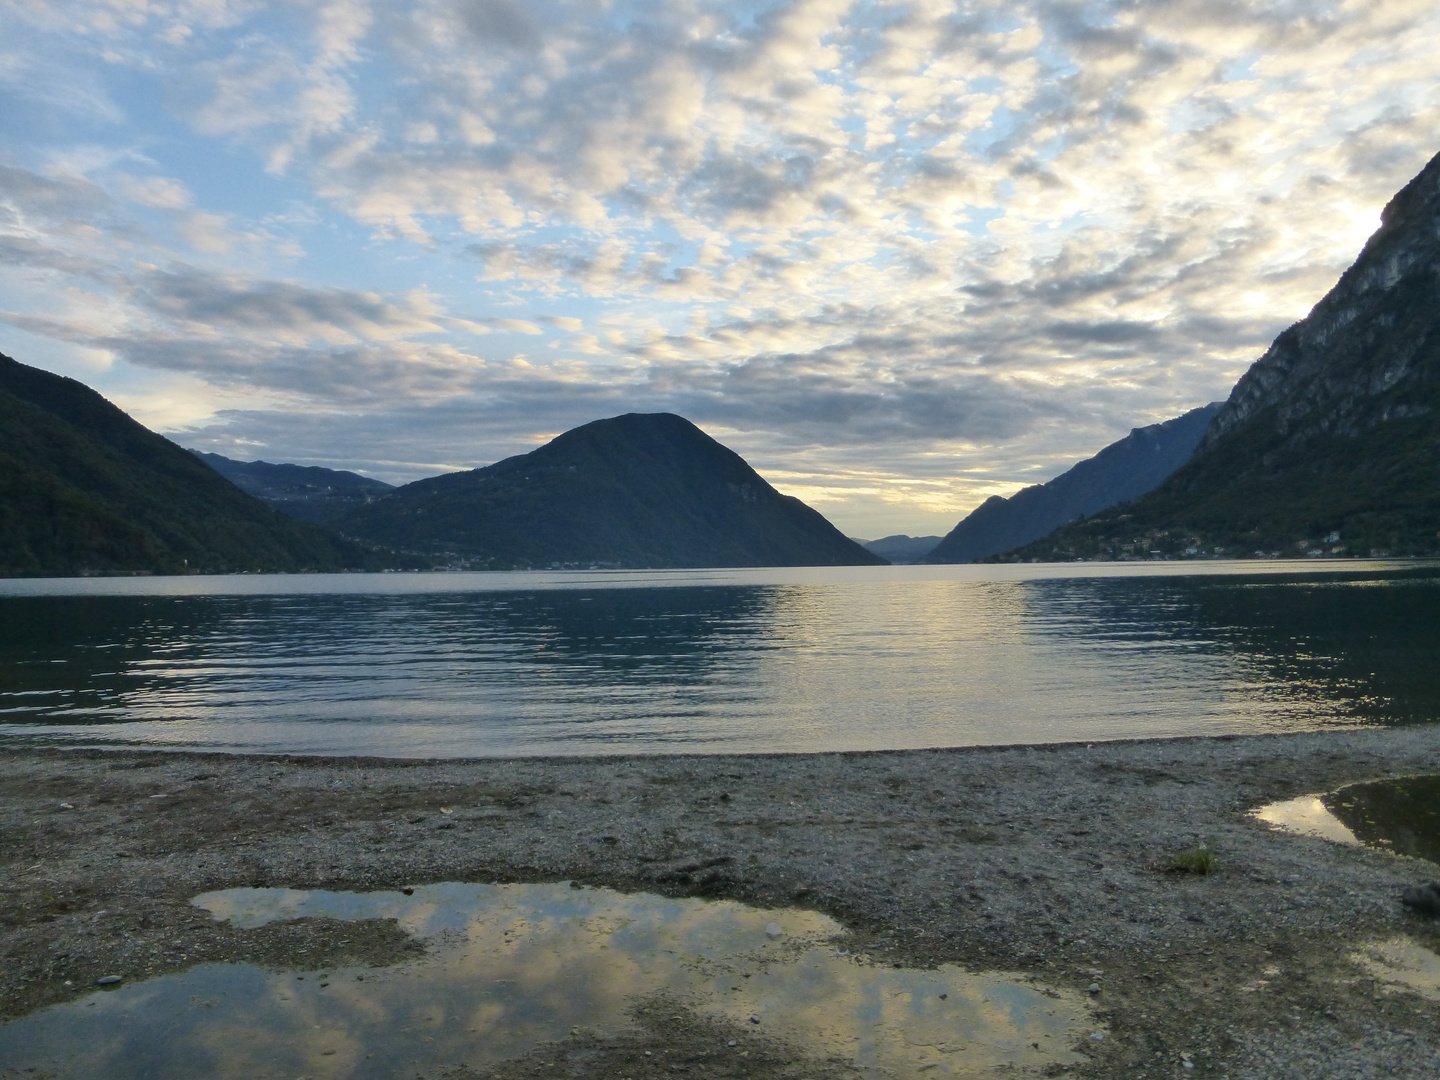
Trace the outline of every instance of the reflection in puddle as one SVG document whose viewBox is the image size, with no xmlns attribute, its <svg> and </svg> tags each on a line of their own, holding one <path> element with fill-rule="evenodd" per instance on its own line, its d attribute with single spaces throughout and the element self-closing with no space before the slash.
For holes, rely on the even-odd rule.
<svg viewBox="0 0 1440 1080">
<path fill-rule="evenodd" d="M 1361 844 L 1440 863 L 1440 774 L 1354 784 L 1325 795 L 1310 795 L 1265 806 L 1254 812 L 1255 817 L 1273 826 L 1298 833 L 1353 844 Z"/>
<path fill-rule="evenodd" d="M 1308 795 L 1284 801 L 1269 804 L 1254 811 L 1254 816 L 1275 828 L 1302 835 L 1317 837 L 1343 843 L 1356 844 L 1361 843 L 1353 832 L 1329 811 L 1320 795 Z"/>
<path fill-rule="evenodd" d="M 948 965 L 929 971 L 878 967 L 836 945 L 840 924 L 813 911 L 761 911 L 737 904 L 573 888 L 564 884 L 496 886 L 445 884 L 416 888 L 413 895 L 242 888 L 207 894 L 194 902 L 243 928 L 315 915 L 346 919 L 391 918 L 432 945 L 426 958 L 386 969 L 344 968 L 306 975 L 270 972 L 245 964 L 205 965 L 42 1011 L 0 1027 L 0 1064 L 48 1067 L 62 1076 L 387 1077 L 462 1065 L 482 1068 L 567 1036 L 574 1029 L 616 1033 L 627 1026 L 626 1010 L 642 997 L 662 990 L 699 1012 L 729 1018 L 823 1057 L 843 1056 L 871 1075 L 971 1076 L 1008 1065 L 1029 1073 L 1081 1059 L 1070 1050 L 1090 1014 L 1080 993 L 1045 991 L 1015 976 L 970 974 Z"/>
<path fill-rule="evenodd" d="M 1396 853 L 1418 857 L 1440 863 L 1440 775 L 1424 775 L 1352 785 L 1324 798 L 1327 808 L 1349 827 L 1363 843 L 1383 847 Z"/>
<path fill-rule="evenodd" d="M 1398 938 L 1369 945 L 1363 951 L 1352 954 L 1352 958 L 1389 989 L 1413 991 L 1432 1001 L 1440 1001 L 1440 955 L 1406 938 Z"/>
</svg>

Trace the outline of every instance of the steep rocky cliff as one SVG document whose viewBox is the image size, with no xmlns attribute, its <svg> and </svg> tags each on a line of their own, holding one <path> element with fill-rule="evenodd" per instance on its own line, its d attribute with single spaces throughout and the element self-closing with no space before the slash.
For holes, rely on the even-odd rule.
<svg viewBox="0 0 1440 1080">
<path fill-rule="evenodd" d="M 1436 158 L 1392 199 L 1356 262 L 1305 319 L 1284 331 L 1238 382 L 1189 463 L 1153 492 L 1110 513 L 1068 527 L 1016 553 L 1017 557 L 1066 558 L 1139 551 L 1245 554 L 1349 553 L 1428 554 L 1437 550 L 1440 525 L 1440 157 Z"/>
<path fill-rule="evenodd" d="M 1440 284 L 1440 159 L 1439 155 L 1384 208 L 1381 228 L 1374 234 L 1355 263 L 1304 320 L 1287 329 L 1239 381 L 1208 432 L 1202 450 L 1219 444 L 1227 435 L 1254 423 L 1275 435 L 1275 451 L 1337 436 L 1357 437 L 1391 420 L 1425 416 L 1435 405 Z"/>
</svg>

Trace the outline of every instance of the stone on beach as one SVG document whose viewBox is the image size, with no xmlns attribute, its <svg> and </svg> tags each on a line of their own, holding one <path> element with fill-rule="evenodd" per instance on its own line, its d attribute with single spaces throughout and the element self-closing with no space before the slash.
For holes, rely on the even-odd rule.
<svg viewBox="0 0 1440 1080">
<path fill-rule="evenodd" d="M 1418 913 L 1434 916 L 1440 916 L 1440 882 L 1432 882 L 1425 885 L 1407 888 L 1402 895 L 1402 904 Z"/>
</svg>

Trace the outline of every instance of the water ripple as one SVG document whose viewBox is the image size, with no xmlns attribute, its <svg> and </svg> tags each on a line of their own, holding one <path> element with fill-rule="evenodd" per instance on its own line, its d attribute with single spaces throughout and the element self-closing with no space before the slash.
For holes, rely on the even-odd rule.
<svg viewBox="0 0 1440 1080">
<path fill-rule="evenodd" d="M 527 587 L 486 590 L 500 575 L 421 575 L 347 575 L 331 592 L 294 577 L 295 591 L 231 589 L 215 579 L 93 583 L 93 590 L 8 586 L 0 600 L 0 735 L 11 741 L 182 746 L 246 751 L 407 756 L 864 750 L 1267 731 L 1436 719 L 1440 685 L 1432 661 L 1440 641 L 1436 570 L 1357 565 L 1327 576 L 1308 566 L 1304 573 L 1128 574 L 1018 577 L 1013 568 L 870 568 L 816 572 L 700 572 L 600 580 L 592 574 L 504 579 Z"/>
</svg>

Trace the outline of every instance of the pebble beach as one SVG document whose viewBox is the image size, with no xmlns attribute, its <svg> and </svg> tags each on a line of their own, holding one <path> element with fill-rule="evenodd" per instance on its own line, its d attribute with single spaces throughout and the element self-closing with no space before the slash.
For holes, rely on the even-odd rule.
<svg viewBox="0 0 1440 1080">
<path fill-rule="evenodd" d="M 847 927 L 847 947 L 880 963 L 1006 971 L 1091 996 L 1097 1033 L 1064 1074 L 1088 1077 L 1212 1076 L 1266 1080 L 1440 1076 L 1440 1003 L 1389 982 L 1357 963 L 1357 948 L 1396 938 L 1440 948 L 1440 922 L 1405 909 L 1400 895 L 1440 872 L 1423 860 L 1274 831 L 1249 813 L 1264 804 L 1367 780 L 1440 771 L 1440 728 L 1425 726 L 1300 734 L 853 754 L 567 758 L 424 761 L 9 748 L 0 754 L 0 857 L 3 861 L 0 1012 L 8 1020 L 91 991 L 108 974 L 131 982 L 207 961 L 237 960 L 295 969 L 396 962 L 425 949 L 389 922 L 344 923 L 321 919 L 236 930 L 189 903 L 200 892 L 242 886 L 377 890 L 440 882 L 558 882 L 823 911 Z M 447 1076 L 527 1075 L 542 1060 L 551 1075 L 636 1079 L 660 1069 L 697 1075 L 804 1078 L 847 1074 L 845 1063 L 811 1058 L 754 1030 L 728 1032 L 704 1014 L 656 1019 L 653 1003 L 635 1008 L 632 1028 L 600 1038 L 585 1033 L 499 1068 Z M 1201 844 L 1216 857 L 1213 874 L 1177 872 L 1175 858 Z M 745 1039 L 746 1057 L 715 1060 L 709 1047 Z"/>
</svg>

